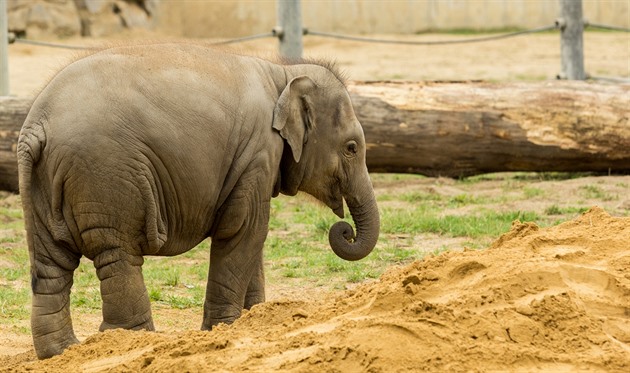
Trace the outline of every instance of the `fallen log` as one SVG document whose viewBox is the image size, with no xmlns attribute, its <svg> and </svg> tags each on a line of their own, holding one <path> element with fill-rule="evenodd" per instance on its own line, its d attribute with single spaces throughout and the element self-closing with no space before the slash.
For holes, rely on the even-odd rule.
<svg viewBox="0 0 630 373">
<path fill-rule="evenodd" d="M 495 83 L 473 82 L 450 83 L 410 82 L 363 82 L 352 84 L 349 88 L 357 114 L 364 128 L 368 150 L 367 155 L 368 168 L 373 172 L 417 173 L 429 176 L 461 177 L 492 172 L 513 171 L 559 171 L 574 172 L 583 171 L 625 173 L 630 172 L 630 85 L 607 85 L 588 82 L 554 81 L 535 83 Z"/>
<path fill-rule="evenodd" d="M 478 174 L 503 171 L 630 172 L 630 85 L 609 85 L 585 82 L 554 81 L 537 83 L 496 83 L 474 82 L 449 83 L 433 82 L 355 82 L 348 85 L 358 118 L 363 125 L 368 149 L 367 156 L 368 169 L 373 172 L 417 173 L 430 176 L 462 177 Z M 17 171 L 15 148 L 20 128 L 30 106 L 31 99 L 1 97 L 0 102 L 0 190 L 17 191 Z"/>
<path fill-rule="evenodd" d="M 24 121 L 33 100 L 14 97 L 0 96 L 0 190 L 8 191 L 18 193 L 18 185 L 17 160 L 16 158 L 17 141 L 22 124 Z"/>
</svg>

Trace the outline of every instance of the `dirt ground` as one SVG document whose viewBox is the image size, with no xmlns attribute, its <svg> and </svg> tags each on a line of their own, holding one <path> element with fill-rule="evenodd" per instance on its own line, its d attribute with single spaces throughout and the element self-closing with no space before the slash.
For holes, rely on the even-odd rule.
<svg viewBox="0 0 630 373">
<path fill-rule="evenodd" d="M 379 280 L 367 282 L 351 290 L 334 292 L 276 285 L 268 289 L 270 301 L 255 307 L 230 326 L 221 326 L 210 332 L 196 331 L 201 317 L 198 310 L 153 309 L 157 325 L 164 325 L 158 333 L 118 331 L 95 333 L 100 321 L 92 316 L 73 320 L 82 344 L 71 347 L 63 355 L 44 361 L 36 361 L 29 335 L 0 331 L 0 371 L 19 372 L 235 371 L 349 372 L 434 371 L 534 371 L 572 372 L 579 371 L 625 372 L 630 370 L 630 218 L 624 217 L 630 209 L 629 176 L 610 177 L 545 182 L 536 185 L 546 193 L 515 209 L 541 211 L 544 198 L 560 205 L 577 200 L 568 192 L 578 185 L 596 182 L 603 188 L 613 188 L 620 197 L 556 227 L 544 228 L 517 222 L 485 250 L 456 250 L 388 270 Z M 556 33 L 522 37 L 489 43 L 438 47 L 397 47 L 333 41 L 309 37 L 304 46 L 307 55 L 334 58 L 352 79 L 466 80 L 477 79 L 500 81 L 552 79 L 560 70 L 559 37 Z M 30 97 L 75 51 L 12 44 L 9 50 L 12 94 Z M 611 33 L 586 33 L 586 67 L 590 74 L 630 78 L 630 35 Z M 238 45 L 239 50 L 266 55 L 275 52 L 275 41 L 266 40 Z M 401 189 L 435 187 L 416 182 L 400 184 L 376 184 L 376 194 Z M 415 242 L 435 247 L 459 245 L 441 238 L 421 236 Z M 475 185 L 479 193 L 506 193 L 489 182 Z M 462 38 L 454 35 L 426 35 L 404 37 L 425 40 Z M 75 44 L 99 43 L 104 41 L 70 40 Z M 456 189 L 448 181 L 439 187 Z"/>
</svg>

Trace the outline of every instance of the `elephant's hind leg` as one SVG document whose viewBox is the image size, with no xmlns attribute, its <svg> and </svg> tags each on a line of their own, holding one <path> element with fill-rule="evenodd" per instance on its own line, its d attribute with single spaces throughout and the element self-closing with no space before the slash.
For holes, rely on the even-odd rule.
<svg viewBox="0 0 630 373">
<path fill-rule="evenodd" d="M 69 346 L 79 342 L 74 333 L 70 312 L 70 293 L 73 282 L 73 273 L 79 264 L 79 256 L 72 253 L 64 243 L 55 242 L 44 226 L 38 226 L 37 233 L 33 233 L 33 251 L 31 255 L 31 285 L 33 294 L 32 299 L 31 327 L 36 355 L 41 359 L 47 358 L 60 354 Z"/>
<path fill-rule="evenodd" d="M 101 332 L 108 329 L 120 328 L 136 330 L 155 330 L 151 314 L 149 297 L 144 282 L 142 272 L 143 257 L 129 254 L 120 248 L 113 248 L 103 252 L 94 258 L 94 265 L 101 283 L 101 295 L 103 303 L 103 322 L 100 327 Z"/>
</svg>

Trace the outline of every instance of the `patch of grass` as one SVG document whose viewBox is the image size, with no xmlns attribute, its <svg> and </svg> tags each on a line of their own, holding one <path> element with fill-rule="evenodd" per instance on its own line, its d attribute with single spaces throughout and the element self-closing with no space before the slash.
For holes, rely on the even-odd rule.
<svg viewBox="0 0 630 373">
<path fill-rule="evenodd" d="M 148 289 L 149 298 L 151 302 L 155 302 L 169 307 L 178 309 L 197 308 L 202 307 L 205 295 L 205 291 L 193 288 L 186 289 L 189 291 L 177 291 L 159 286 L 150 286 Z"/>
<path fill-rule="evenodd" d="M 558 181 L 569 180 L 589 176 L 594 175 L 594 173 L 588 172 L 520 172 L 518 173 L 514 173 L 514 178 L 518 180 L 525 181 Z"/>
<path fill-rule="evenodd" d="M 9 283 L 0 285 L 0 324 L 11 323 L 14 321 L 27 319 L 30 314 L 30 305 L 31 297 L 30 288 L 26 287 L 16 287 L 17 281 L 13 281 Z"/>
<path fill-rule="evenodd" d="M 356 265 L 351 265 L 350 270 L 346 278 L 349 282 L 356 283 L 361 282 L 366 280 L 364 279 L 376 279 L 382 274 L 383 270 L 379 270 L 365 266 Z"/>
<path fill-rule="evenodd" d="M 96 272 L 91 261 L 84 258 L 74 273 L 74 282 L 71 293 L 71 308 L 100 309 L 102 304 L 100 293 L 100 283 L 96 275 Z"/>
<path fill-rule="evenodd" d="M 468 205 L 481 204 L 485 202 L 485 199 L 468 194 L 460 194 L 453 197 L 449 198 L 448 205 L 454 207 L 459 207 Z"/>
<path fill-rule="evenodd" d="M 562 211 L 558 206 L 554 204 L 545 209 L 545 214 L 548 215 L 561 215 L 562 213 Z"/>
<path fill-rule="evenodd" d="M 575 214 L 580 214 L 585 212 L 589 209 L 585 207 L 559 207 L 559 206 L 555 204 L 550 206 L 545 209 L 545 214 L 548 215 L 554 215 Z"/>
<path fill-rule="evenodd" d="M 490 181 L 503 180 L 511 174 L 505 173 L 487 173 L 485 174 L 475 175 L 459 179 L 457 183 L 468 184 L 473 184 L 482 182 L 486 181 Z"/>
<path fill-rule="evenodd" d="M 11 244 L 18 243 L 22 241 L 22 238 L 16 235 L 14 236 L 0 237 L 0 244 L 4 244 L 8 243 Z"/>
<path fill-rule="evenodd" d="M 144 270 L 144 276 L 146 280 L 163 285 L 163 286 L 172 287 L 179 285 L 180 281 L 180 270 L 181 266 L 174 266 L 170 265 L 164 261 L 160 261 L 159 265 L 148 265 Z"/>
<path fill-rule="evenodd" d="M 148 288 L 148 293 L 150 301 L 155 302 L 161 301 L 163 298 L 163 293 L 161 288 L 159 287 L 152 287 Z"/>
<path fill-rule="evenodd" d="M 3 220 L 22 220 L 23 218 L 23 213 L 22 209 L 18 208 L 12 208 L 0 207 L 0 216 L 4 217 L 5 219 Z"/>
<path fill-rule="evenodd" d="M 186 296 L 168 295 L 165 300 L 163 298 L 162 302 L 173 308 L 180 309 L 194 308 L 198 308 L 203 306 L 203 297 L 195 296 L 194 297 Z"/>
<path fill-rule="evenodd" d="M 30 288 L 30 271 L 28 250 L 24 241 L 24 238 L 19 235 L 10 235 L 0 240 L 0 324 L 15 326 L 20 320 L 28 319 L 30 312 L 31 293 Z M 7 225 L 0 225 L 1 229 Z"/>
<path fill-rule="evenodd" d="M 618 196 L 609 193 L 605 191 L 600 187 L 595 185 L 585 185 L 579 187 L 580 194 L 585 198 L 590 199 L 596 199 L 604 201 L 609 201 L 618 199 Z"/>
<path fill-rule="evenodd" d="M 410 210 L 392 209 L 385 209 L 383 212 L 382 225 L 381 229 L 383 233 L 417 233 L 428 232 L 457 237 L 466 237 L 477 238 L 492 235 L 499 235 L 508 230 L 514 220 L 529 221 L 535 221 L 539 219 L 537 214 L 533 212 L 522 212 L 518 211 L 506 212 L 485 211 L 476 215 L 452 215 L 440 216 L 429 210 L 423 209 Z"/>
<path fill-rule="evenodd" d="M 526 187 L 522 189 L 525 196 L 525 198 L 529 199 L 544 195 L 546 193 L 541 189 L 533 187 Z"/>
<path fill-rule="evenodd" d="M 485 236 L 493 236 L 498 235 L 510 229 L 512 222 L 516 220 L 525 221 L 534 221 L 539 218 L 534 212 L 523 212 L 517 211 L 515 212 L 487 212 L 477 216 L 445 216 L 430 220 L 427 225 L 430 232 L 441 234 L 447 234 L 455 236 L 462 236 L 475 238 Z"/>
<path fill-rule="evenodd" d="M 356 262 L 348 262 L 337 257 L 327 245 L 329 244 L 306 238 L 282 237 L 270 236 L 265 244 L 265 262 L 268 266 L 268 277 L 280 280 L 285 279 L 298 279 L 314 281 L 318 284 L 335 287 L 339 284 L 347 282 L 356 282 L 359 278 L 363 280 L 380 276 L 385 268 L 380 253 L 373 253 L 363 260 Z M 386 262 L 391 263 L 413 254 L 396 253 Z"/>
<path fill-rule="evenodd" d="M 427 177 L 422 175 L 412 174 L 407 174 L 385 173 L 380 173 L 376 174 L 371 174 L 370 177 L 373 183 L 395 183 L 407 181 L 412 181 L 420 179 L 427 179 Z"/>
<path fill-rule="evenodd" d="M 405 193 L 399 196 L 399 199 L 406 202 L 414 203 L 418 202 L 435 201 L 439 201 L 443 199 L 443 197 L 436 193 L 428 193 L 419 191 L 415 192 L 411 192 Z"/>
<path fill-rule="evenodd" d="M 336 216 L 332 215 L 325 216 L 327 215 L 321 215 L 316 218 L 311 229 L 315 234 L 320 241 L 324 241 L 328 239 L 328 233 L 331 226 L 340 219 Z"/>
</svg>

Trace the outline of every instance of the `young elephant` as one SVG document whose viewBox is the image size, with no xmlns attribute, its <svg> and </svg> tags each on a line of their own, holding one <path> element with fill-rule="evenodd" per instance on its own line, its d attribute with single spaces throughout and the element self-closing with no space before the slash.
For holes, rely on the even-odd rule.
<svg viewBox="0 0 630 373">
<path fill-rule="evenodd" d="M 379 215 L 365 161 L 365 140 L 345 86 L 334 69 L 324 63 L 275 63 L 257 58 L 237 55 L 194 44 L 157 44 L 119 47 L 99 51 L 72 63 L 57 74 L 35 101 L 22 128 L 18 144 L 19 178 L 29 244 L 33 293 L 31 322 L 35 349 L 40 359 L 56 355 L 77 341 L 70 318 L 69 299 L 74 272 L 82 255 L 92 260 L 101 283 L 103 321 L 100 330 L 118 328 L 154 330 L 149 301 L 141 270 L 144 255 L 172 256 L 186 252 L 208 237 L 212 237 L 209 272 L 202 329 L 234 321 L 243 309 L 264 301 L 263 246 L 268 230 L 270 199 L 281 193 L 293 196 L 300 190 L 315 196 L 342 218 L 344 198 L 357 226 L 356 236 L 348 223 L 338 222 L 330 230 L 330 246 L 339 257 L 355 261 L 368 255 L 375 245 L 379 234 Z"/>
</svg>

